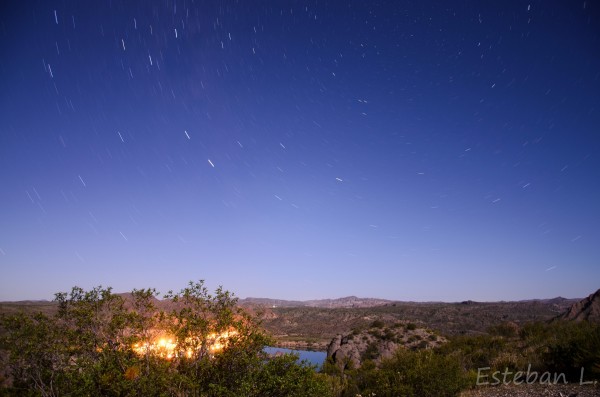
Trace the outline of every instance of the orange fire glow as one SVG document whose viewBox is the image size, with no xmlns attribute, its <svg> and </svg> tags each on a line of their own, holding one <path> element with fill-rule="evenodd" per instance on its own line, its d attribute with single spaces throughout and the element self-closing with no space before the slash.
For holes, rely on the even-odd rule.
<svg viewBox="0 0 600 397">
<path fill-rule="evenodd" d="M 237 335 L 237 331 L 232 330 L 223 332 L 219 334 L 215 333 L 208 334 L 203 344 L 196 338 L 186 338 L 185 345 L 195 346 L 195 348 L 189 347 L 185 348 L 185 350 L 178 346 L 174 338 L 168 335 L 164 335 L 151 342 L 137 343 L 132 346 L 134 352 L 139 355 L 151 354 L 168 360 L 178 356 L 183 355 L 188 358 L 192 357 L 195 350 L 198 351 L 204 346 L 212 355 L 221 351 L 229 345 L 229 338 Z"/>
</svg>

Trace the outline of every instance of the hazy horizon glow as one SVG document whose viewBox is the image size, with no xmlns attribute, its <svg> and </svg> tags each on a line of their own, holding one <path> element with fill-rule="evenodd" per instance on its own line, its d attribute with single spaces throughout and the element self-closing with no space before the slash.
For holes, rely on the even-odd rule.
<svg viewBox="0 0 600 397">
<path fill-rule="evenodd" d="M 189 280 L 205 279 L 211 288 L 221 285 L 241 297 L 253 296 L 297 300 L 354 296 L 420 301 L 503 300 L 586 296 L 600 288 L 600 7 L 592 2 L 444 2 L 442 7 L 431 2 L 283 2 L 197 4 L 189 1 L 133 2 L 120 0 L 89 3 L 70 0 L 4 3 L 0 19 L 0 300 L 47 299 L 72 287 L 112 286 L 118 293 L 153 286 L 163 293 L 183 288 Z"/>
</svg>

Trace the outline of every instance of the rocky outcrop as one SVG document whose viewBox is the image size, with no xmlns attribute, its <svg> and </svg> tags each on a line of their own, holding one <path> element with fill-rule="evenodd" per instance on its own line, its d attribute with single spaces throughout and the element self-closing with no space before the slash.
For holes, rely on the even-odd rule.
<svg viewBox="0 0 600 397">
<path fill-rule="evenodd" d="M 425 349 L 438 346 L 446 341 L 443 337 L 436 335 L 431 331 L 409 323 L 397 323 L 390 326 L 386 326 L 376 320 L 369 329 L 361 330 L 356 330 L 346 335 L 338 335 L 332 339 L 327 349 L 327 357 L 341 369 L 358 368 L 366 360 L 371 360 L 378 364 L 385 358 L 390 358 L 399 348 L 414 349 Z"/>
<path fill-rule="evenodd" d="M 360 346 L 348 339 L 348 336 L 337 335 L 332 341 L 328 347 L 327 352 L 327 356 L 332 358 L 333 362 L 344 368 L 357 368 L 361 363 L 361 351 Z"/>
<path fill-rule="evenodd" d="M 600 288 L 599 290 L 580 301 L 574 304 L 564 313 L 558 317 L 559 319 L 575 321 L 586 321 L 600 323 Z"/>
</svg>

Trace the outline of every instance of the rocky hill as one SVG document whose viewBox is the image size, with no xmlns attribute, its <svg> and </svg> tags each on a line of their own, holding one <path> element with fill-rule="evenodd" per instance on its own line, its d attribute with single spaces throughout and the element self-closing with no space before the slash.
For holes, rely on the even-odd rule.
<svg viewBox="0 0 600 397">
<path fill-rule="evenodd" d="M 358 368 L 367 359 L 373 360 L 377 365 L 382 359 L 391 357 L 399 348 L 416 349 L 423 349 L 436 347 L 447 341 L 442 337 L 437 335 L 433 332 L 424 328 L 418 328 L 415 323 L 403 322 L 398 322 L 390 326 L 386 326 L 380 321 L 374 321 L 368 329 L 354 331 L 345 335 L 340 334 L 333 338 L 327 349 L 327 357 L 341 368 Z"/>
<path fill-rule="evenodd" d="M 557 317 L 559 319 L 575 321 L 587 321 L 600 323 L 600 289 L 586 298 L 585 298 L 574 304 L 564 313 Z"/>
</svg>

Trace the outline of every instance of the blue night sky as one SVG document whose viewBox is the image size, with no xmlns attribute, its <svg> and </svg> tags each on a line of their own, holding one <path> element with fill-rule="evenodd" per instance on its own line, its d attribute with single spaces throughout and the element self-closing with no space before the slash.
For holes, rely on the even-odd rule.
<svg viewBox="0 0 600 397">
<path fill-rule="evenodd" d="M 495 300 L 586 296 L 600 287 L 600 4 L 589 1 L 377 1 L 101 1 L 5 1 L 0 14 L 0 300 L 51 299 L 54 292 L 102 284 L 121 291 L 154 286 L 162 293 L 184 287 L 188 280 L 206 279 L 210 289 L 220 285 L 240 296 L 304 299 L 357 295 L 402 300 Z"/>
</svg>

